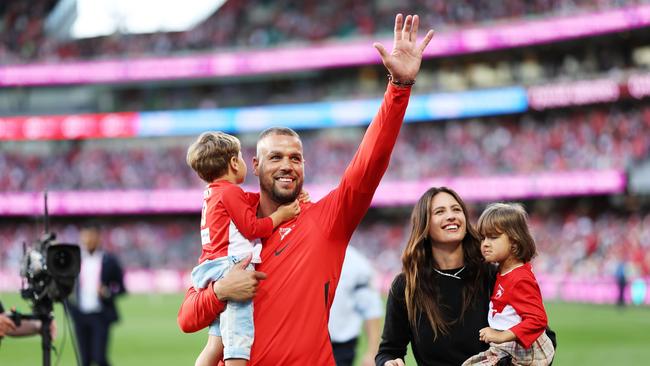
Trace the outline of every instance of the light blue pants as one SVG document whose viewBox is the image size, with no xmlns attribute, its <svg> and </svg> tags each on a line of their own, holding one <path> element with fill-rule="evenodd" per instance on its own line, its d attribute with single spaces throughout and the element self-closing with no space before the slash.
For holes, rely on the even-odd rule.
<svg viewBox="0 0 650 366">
<path fill-rule="evenodd" d="M 229 301 L 226 305 L 225 309 L 215 321 L 210 325 L 209 330 L 210 335 L 222 337 L 222 341 L 224 346 L 224 359 L 230 359 L 234 358 L 250 360 L 250 353 L 254 338 L 253 307 L 252 301 L 240 302 Z M 205 288 L 210 282 L 221 279 L 229 272 L 231 268 L 245 257 L 229 256 L 219 258 L 212 260 L 207 260 L 197 266 L 192 270 L 191 277 L 193 286 L 197 289 Z M 254 266 L 250 263 L 246 270 L 254 270 Z"/>
</svg>

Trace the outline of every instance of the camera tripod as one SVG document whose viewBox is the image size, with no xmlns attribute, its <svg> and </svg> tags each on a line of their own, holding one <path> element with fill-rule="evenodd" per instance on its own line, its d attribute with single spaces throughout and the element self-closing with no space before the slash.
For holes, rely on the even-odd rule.
<svg viewBox="0 0 650 366">
<path fill-rule="evenodd" d="M 49 299 L 43 299 L 35 303 L 32 314 L 23 314 L 16 312 L 12 312 L 10 317 L 18 327 L 23 320 L 40 320 L 41 322 L 40 334 L 41 338 L 42 360 L 42 366 L 51 366 L 52 337 L 50 329 L 53 319 L 52 313 L 53 309 L 53 302 Z"/>
</svg>

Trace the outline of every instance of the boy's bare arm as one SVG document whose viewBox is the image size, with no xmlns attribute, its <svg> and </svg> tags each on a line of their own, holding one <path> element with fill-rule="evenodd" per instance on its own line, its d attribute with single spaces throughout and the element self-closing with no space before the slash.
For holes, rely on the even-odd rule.
<svg viewBox="0 0 650 366">
<path fill-rule="evenodd" d="M 297 200 L 288 204 L 282 205 L 274 212 L 270 216 L 273 222 L 273 227 L 275 228 L 283 222 L 287 221 L 297 216 L 300 212 L 300 206 Z"/>
</svg>

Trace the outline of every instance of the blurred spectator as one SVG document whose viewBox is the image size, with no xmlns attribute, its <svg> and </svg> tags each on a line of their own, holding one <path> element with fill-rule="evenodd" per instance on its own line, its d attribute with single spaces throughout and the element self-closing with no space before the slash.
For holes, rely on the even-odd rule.
<svg viewBox="0 0 650 366">
<path fill-rule="evenodd" d="M 383 315 L 383 301 L 379 292 L 374 283 L 376 279 L 375 271 L 368 258 L 364 257 L 357 249 L 350 245 L 346 251 L 340 278 L 330 312 L 329 325 L 329 331 L 333 349 L 336 366 L 353 366 L 355 359 L 359 359 L 362 366 L 371 366 L 375 364 L 374 359 L 378 349 L 381 333 L 381 326 Z M 361 357 L 357 357 L 356 351 L 362 328 L 365 332 L 367 339 L 366 351 Z"/>
<path fill-rule="evenodd" d="M 618 294 L 617 299 L 617 306 L 621 307 L 625 307 L 625 290 L 627 286 L 628 282 L 626 271 L 627 264 L 624 260 L 620 260 L 616 265 L 614 274 L 617 286 L 617 290 Z"/>
<path fill-rule="evenodd" d="M 98 224 L 90 223 L 83 227 L 80 233 L 82 252 L 81 269 L 70 304 L 70 311 L 75 327 L 76 339 L 81 357 L 81 365 L 86 366 L 93 364 L 100 366 L 109 366 L 107 354 L 110 337 L 110 328 L 119 318 L 115 302 L 116 298 L 126 293 L 123 278 L 123 270 L 117 257 L 110 253 L 103 250 L 100 245 L 100 233 Z"/>
</svg>

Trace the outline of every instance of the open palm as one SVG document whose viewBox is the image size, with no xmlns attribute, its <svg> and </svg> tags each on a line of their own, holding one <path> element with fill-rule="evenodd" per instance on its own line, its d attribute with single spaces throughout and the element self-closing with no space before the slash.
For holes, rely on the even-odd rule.
<svg viewBox="0 0 650 366">
<path fill-rule="evenodd" d="M 373 45 L 378 51 L 386 68 L 395 80 L 406 81 L 414 80 L 419 70 L 423 53 L 433 36 L 433 30 L 429 30 L 420 45 L 417 44 L 417 35 L 419 24 L 419 15 L 408 15 L 404 19 L 402 14 L 397 14 L 395 21 L 394 36 L 394 42 L 392 51 L 389 54 L 381 43 L 374 43 Z"/>
</svg>

